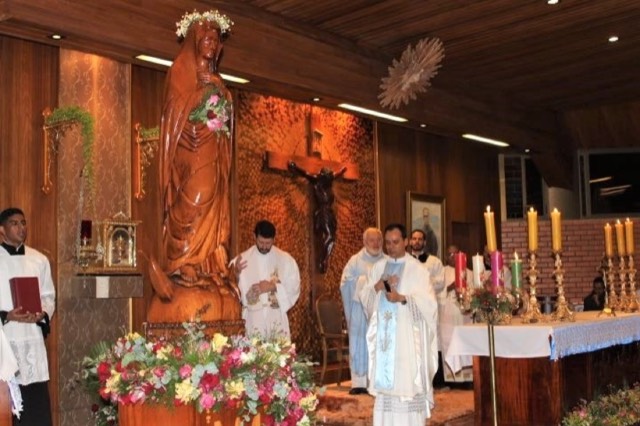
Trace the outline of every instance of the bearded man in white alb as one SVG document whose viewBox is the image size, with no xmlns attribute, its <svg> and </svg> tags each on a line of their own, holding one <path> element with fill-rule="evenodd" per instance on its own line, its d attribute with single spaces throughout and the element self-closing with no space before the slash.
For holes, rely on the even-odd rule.
<svg viewBox="0 0 640 426">
<path fill-rule="evenodd" d="M 373 419 L 374 426 L 423 426 L 434 405 L 432 380 L 437 368 L 437 301 L 429 280 L 428 272 L 420 262 L 404 252 L 407 242 L 406 228 L 400 224 L 392 224 L 385 227 L 384 242 L 388 257 L 373 266 L 361 294 L 361 299 L 370 318 L 367 336 L 369 356 L 369 392 L 375 396 Z"/>
<path fill-rule="evenodd" d="M 284 251 L 274 246 L 274 241 L 276 232 L 275 227 L 270 221 L 262 220 L 257 223 L 255 229 L 256 244 L 244 252 L 231 262 L 238 278 L 238 283 L 241 293 L 243 308 L 243 315 L 247 335 L 258 335 L 263 338 L 268 339 L 280 336 L 290 338 L 290 332 L 287 311 L 292 308 L 298 299 L 300 292 L 300 276 L 298 267 L 293 257 Z"/>
<path fill-rule="evenodd" d="M 377 228 L 369 228 L 364 231 L 363 238 L 364 247 L 349 260 L 342 273 L 340 289 L 348 328 L 349 344 L 349 357 L 351 377 L 351 389 L 349 393 L 353 395 L 367 393 L 367 378 L 368 360 L 366 336 L 368 322 L 363 306 L 358 296 L 364 285 L 372 266 L 385 256 L 382 252 L 382 232 Z"/>
</svg>

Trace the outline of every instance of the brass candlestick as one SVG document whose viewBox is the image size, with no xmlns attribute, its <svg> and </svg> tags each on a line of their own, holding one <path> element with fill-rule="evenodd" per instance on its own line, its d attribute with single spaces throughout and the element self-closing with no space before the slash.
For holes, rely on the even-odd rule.
<svg viewBox="0 0 640 426">
<path fill-rule="evenodd" d="M 541 312 L 536 295 L 536 284 L 538 272 L 536 268 L 537 266 L 536 251 L 530 251 L 529 254 L 527 275 L 529 282 L 530 293 L 529 300 L 526 310 L 522 316 L 522 323 L 535 323 L 540 321 L 544 318 Z"/>
<path fill-rule="evenodd" d="M 609 308 L 613 311 L 618 310 L 619 300 L 615 288 L 615 271 L 612 258 L 607 256 L 607 265 L 605 273 L 603 275 L 605 282 L 605 287 L 608 283 L 609 288 L 608 297 L 608 302 L 604 309 Z"/>
<path fill-rule="evenodd" d="M 629 299 L 626 288 L 626 275 L 627 273 L 625 261 L 625 256 L 621 255 L 617 258 L 619 259 L 617 273 L 618 279 L 620 283 L 620 294 L 617 308 L 621 311 L 627 312 L 627 308 L 629 301 Z"/>
<path fill-rule="evenodd" d="M 472 291 L 467 287 L 463 287 L 459 289 L 457 288 L 455 289 L 456 293 L 457 301 L 460 309 L 462 313 L 467 313 L 471 311 L 471 303 Z"/>
<path fill-rule="evenodd" d="M 628 312 L 635 312 L 639 310 L 639 303 L 636 291 L 635 284 L 635 280 L 636 270 L 634 266 L 634 262 L 633 255 L 629 253 L 628 258 L 628 266 L 627 273 L 629 284 L 629 298 L 627 306 Z"/>
<path fill-rule="evenodd" d="M 612 262 L 610 257 L 606 256 L 603 260 L 601 269 L 605 290 L 604 297 L 605 295 L 605 303 L 604 307 L 602 311 L 598 313 L 598 317 L 602 315 L 611 316 L 616 316 L 615 312 L 610 302 L 610 294 L 613 294 L 614 299 L 617 301 L 617 297 L 615 294 L 615 290 L 612 284 L 609 284 L 609 291 L 607 291 L 607 286 L 609 282 L 609 277 L 611 277 L 610 271 L 612 267 Z"/>
<path fill-rule="evenodd" d="M 550 317 L 554 321 L 564 321 L 575 322 L 575 314 L 569 307 L 564 295 L 563 281 L 564 271 L 562 267 L 561 255 L 559 251 L 554 253 L 554 275 L 557 285 L 558 296 L 555 310 Z"/>
</svg>

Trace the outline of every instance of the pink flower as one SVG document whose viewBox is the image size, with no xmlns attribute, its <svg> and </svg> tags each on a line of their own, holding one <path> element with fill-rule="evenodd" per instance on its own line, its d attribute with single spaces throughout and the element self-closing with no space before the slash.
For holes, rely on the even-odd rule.
<svg viewBox="0 0 640 426">
<path fill-rule="evenodd" d="M 154 367 L 153 373 L 156 377 L 161 378 L 164 376 L 165 372 L 164 368 L 160 367 L 156 367 L 155 369 Z"/>
<path fill-rule="evenodd" d="M 303 396 L 301 391 L 299 389 L 295 388 L 288 393 L 287 400 L 295 404 L 297 404 Z"/>
<path fill-rule="evenodd" d="M 192 367 L 188 364 L 184 364 L 186 365 L 181 366 L 179 370 L 179 372 L 180 378 L 184 379 L 190 376 L 190 375 L 192 371 Z"/>
<path fill-rule="evenodd" d="M 199 401 L 202 408 L 206 410 L 211 409 L 215 403 L 215 399 L 214 398 L 211 394 L 207 393 L 203 393 L 200 398 Z"/>
<path fill-rule="evenodd" d="M 222 129 L 223 125 L 223 124 L 218 118 L 214 118 L 212 119 L 207 121 L 207 125 L 208 129 L 212 131 L 216 131 Z"/>
<path fill-rule="evenodd" d="M 209 350 L 210 348 L 210 343 L 206 341 L 204 341 L 200 343 L 198 347 L 199 351 L 203 352 Z"/>
<path fill-rule="evenodd" d="M 213 94 L 209 99 L 208 103 L 211 105 L 216 105 L 219 101 L 219 96 L 215 94 Z"/>
</svg>

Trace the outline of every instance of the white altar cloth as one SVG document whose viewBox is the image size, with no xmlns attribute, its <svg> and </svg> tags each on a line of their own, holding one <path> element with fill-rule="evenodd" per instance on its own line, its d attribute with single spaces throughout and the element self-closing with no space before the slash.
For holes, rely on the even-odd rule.
<svg viewBox="0 0 640 426">
<path fill-rule="evenodd" d="M 513 318 L 511 325 L 498 325 L 494 327 L 495 357 L 514 358 L 548 357 L 552 360 L 571 355 L 599 350 L 608 347 L 640 340 L 640 314 L 617 313 L 617 317 L 598 316 L 597 310 L 588 312 L 576 312 L 576 321 L 572 323 L 564 322 L 529 324 L 519 324 L 519 318 Z M 444 358 L 454 372 L 471 365 L 470 356 L 489 356 L 488 332 L 486 324 L 455 326 L 449 348 Z"/>
</svg>

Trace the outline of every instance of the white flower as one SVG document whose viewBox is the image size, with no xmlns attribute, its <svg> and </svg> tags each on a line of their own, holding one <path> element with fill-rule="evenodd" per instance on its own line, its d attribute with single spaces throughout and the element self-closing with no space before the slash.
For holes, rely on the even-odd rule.
<svg viewBox="0 0 640 426">
<path fill-rule="evenodd" d="M 185 38 L 189 28 L 194 22 L 205 21 L 215 22 L 218 26 L 222 34 L 228 33 L 233 22 L 225 15 L 220 14 L 217 10 L 213 10 L 207 11 L 201 14 L 195 10 L 190 13 L 185 13 L 180 21 L 176 23 L 177 30 L 176 31 L 177 36 Z"/>
</svg>

